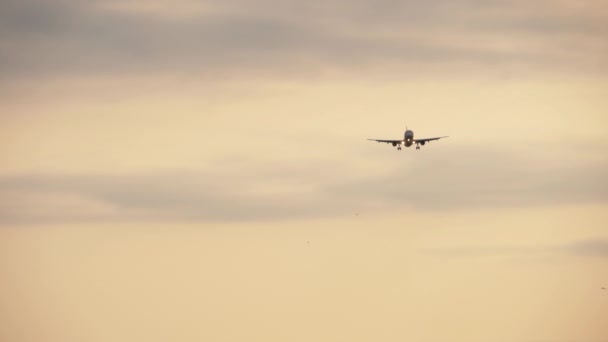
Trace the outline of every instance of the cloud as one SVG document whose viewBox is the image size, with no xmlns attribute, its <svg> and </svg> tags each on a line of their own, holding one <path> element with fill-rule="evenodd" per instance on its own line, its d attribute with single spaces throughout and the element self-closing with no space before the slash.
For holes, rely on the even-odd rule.
<svg viewBox="0 0 608 342">
<path fill-rule="evenodd" d="M 568 252 L 574 254 L 584 256 L 595 256 L 608 257 L 608 240 L 602 239 L 597 239 L 593 240 L 588 240 L 582 241 L 564 246 L 563 249 Z"/>
<path fill-rule="evenodd" d="M 325 163 L 303 160 L 299 163 L 264 163 L 248 160 L 237 163 L 220 163 L 206 170 L 126 174 L 69 175 L 37 174 L 0 176 L 0 223 L 21 223 L 105 220 L 132 221 L 235 221 L 309 219 L 341 216 L 363 211 L 368 213 L 413 210 L 437 212 L 503 207 L 536 206 L 589 203 L 606 203 L 608 199 L 608 185 L 604 176 L 608 171 L 608 164 L 605 159 L 571 165 L 568 160 L 560 162 L 537 161 L 506 150 L 469 147 L 457 154 L 441 150 L 417 155 L 417 159 L 406 164 L 401 161 L 386 162 L 379 157 L 360 155 L 379 167 L 376 172 L 358 170 L 352 165 L 339 161 Z"/>
<path fill-rule="evenodd" d="M 0 177 L 0 223 L 34 223 L 100 221 L 192 221 L 201 222 L 275 220 L 295 218 L 313 218 L 338 215 L 346 211 L 349 201 L 335 202 L 329 197 L 323 198 L 305 178 L 295 182 L 293 173 L 283 174 L 269 170 L 261 172 L 218 169 L 207 171 L 190 172 L 186 171 L 112 175 L 71 175 L 43 174 Z"/>
<path fill-rule="evenodd" d="M 53 1 L 26 0 L 22 1 L 5 1 L 0 4 L 0 76 L 37 78 L 47 75 L 87 75 L 162 72 L 203 75 L 266 73 L 276 75 L 288 73 L 303 74 L 331 69 L 357 71 L 362 67 L 417 71 L 424 65 L 430 70 L 471 70 L 479 67 L 485 70 L 523 68 L 529 72 L 535 69 L 577 72 L 605 73 L 608 45 L 604 39 L 608 31 L 605 18 L 592 11 L 564 11 L 564 5 L 552 3 L 535 6 L 522 2 L 460 0 L 448 3 L 437 1 L 300 1 L 258 1 L 156 2 Z"/>
<path fill-rule="evenodd" d="M 595 239 L 582 240 L 568 243 L 553 245 L 535 245 L 515 244 L 493 245 L 482 246 L 482 245 L 450 247 L 428 248 L 423 250 L 436 255 L 452 257 L 479 257 L 502 256 L 524 256 L 535 255 L 558 254 L 564 254 L 583 257 L 608 257 L 608 239 L 597 238 Z"/>
<path fill-rule="evenodd" d="M 343 197 L 360 197 L 373 198 L 379 202 L 411 207 L 421 210 L 453 210 L 502 206 L 552 205 L 574 203 L 606 202 L 608 198 L 608 183 L 603 175 L 608 171 L 608 162 L 605 158 L 585 162 L 578 160 L 545 160 L 529 152 L 502 149 L 493 147 L 459 146 L 458 152 L 432 153 L 413 163 L 388 171 L 383 175 L 332 186 L 329 190 Z"/>
</svg>

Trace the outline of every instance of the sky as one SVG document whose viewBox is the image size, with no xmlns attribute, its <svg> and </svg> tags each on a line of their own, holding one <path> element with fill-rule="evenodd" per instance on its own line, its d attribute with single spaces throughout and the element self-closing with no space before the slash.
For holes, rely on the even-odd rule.
<svg viewBox="0 0 608 342">
<path fill-rule="evenodd" d="M 608 14 L 606 1 L 531 1 L 259 0 L 200 1 L 0 0 L 0 322 L 0 341 L 313 341 L 608 342 L 608 190 Z M 419 138 L 449 135 L 446 139 L 402 151 L 366 139 L 400 139 L 407 126 Z"/>
</svg>

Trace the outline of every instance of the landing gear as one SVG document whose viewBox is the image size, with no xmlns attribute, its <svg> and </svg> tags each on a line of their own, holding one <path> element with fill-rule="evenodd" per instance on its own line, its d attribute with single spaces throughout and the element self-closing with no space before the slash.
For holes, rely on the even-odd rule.
<svg viewBox="0 0 608 342">
<path fill-rule="evenodd" d="M 420 146 L 418 145 L 416 145 L 416 150 L 419 150 L 420 148 Z"/>
<path fill-rule="evenodd" d="M 397 149 L 397 150 L 401 150 L 402 149 L 400 145 Z"/>
</svg>

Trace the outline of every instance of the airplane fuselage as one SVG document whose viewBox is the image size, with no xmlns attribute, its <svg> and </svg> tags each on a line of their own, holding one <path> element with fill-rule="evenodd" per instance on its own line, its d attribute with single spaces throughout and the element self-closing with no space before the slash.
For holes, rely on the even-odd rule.
<svg viewBox="0 0 608 342">
<path fill-rule="evenodd" d="M 405 130 L 403 144 L 405 147 L 411 147 L 414 142 L 414 132 L 411 130 Z"/>
</svg>

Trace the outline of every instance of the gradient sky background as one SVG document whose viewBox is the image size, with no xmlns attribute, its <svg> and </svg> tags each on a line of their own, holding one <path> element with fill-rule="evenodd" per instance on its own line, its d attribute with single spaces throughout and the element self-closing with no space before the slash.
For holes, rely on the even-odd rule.
<svg viewBox="0 0 608 342">
<path fill-rule="evenodd" d="M 266 0 L 200 1 L 0 0 L 0 341 L 313 341 L 608 342 L 608 272 L 608 4 L 604 1 L 518 1 Z M 400 139 L 407 124 L 420 137 L 450 135 L 448 139 L 401 151 L 365 139 Z"/>
</svg>

